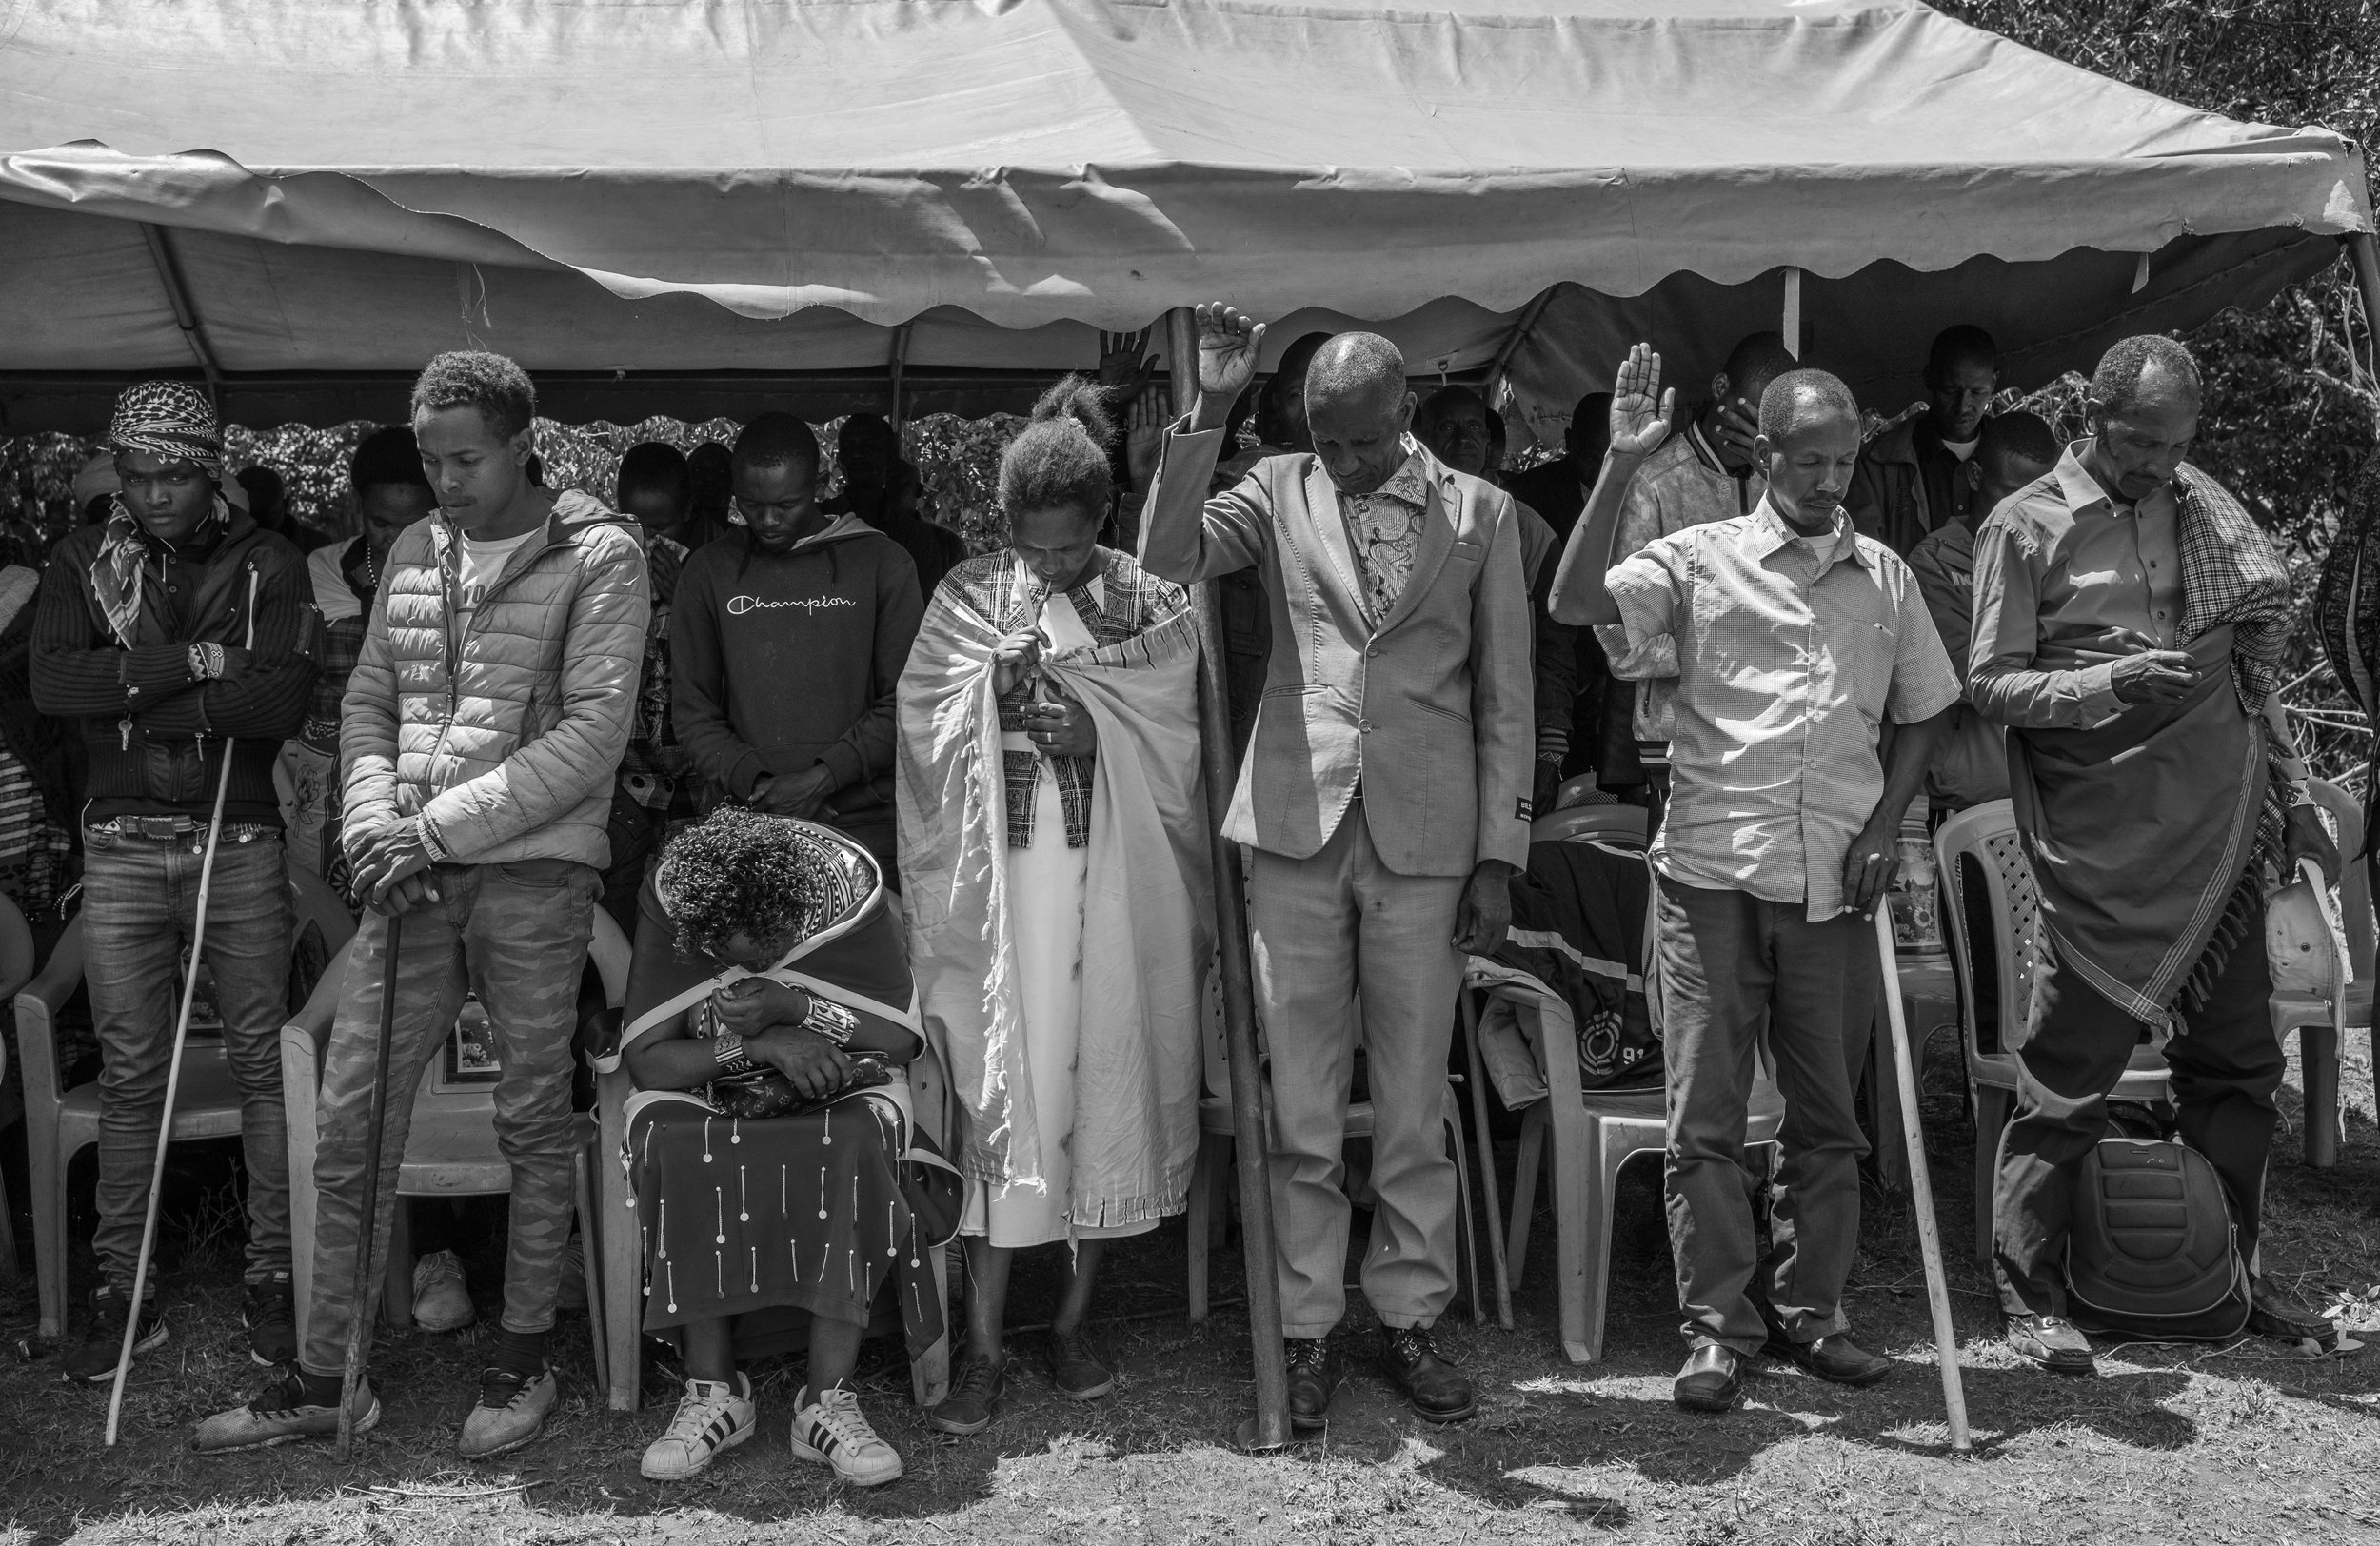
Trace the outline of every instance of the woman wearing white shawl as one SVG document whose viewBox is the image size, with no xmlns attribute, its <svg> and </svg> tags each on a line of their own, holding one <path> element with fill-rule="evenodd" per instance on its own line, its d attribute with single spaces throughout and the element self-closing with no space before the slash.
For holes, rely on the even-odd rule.
<svg viewBox="0 0 2380 1546">
<path fill-rule="evenodd" d="M 1104 1240 L 1146 1231 L 1183 1207 L 1198 1143 L 1202 991 L 1212 941 L 1207 820 L 1200 774 L 1196 621 L 1186 593 L 1096 541 L 1111 494 L 1106 421 L 1095 386 L 1072 377 L 1047 393 L 1002 463 L 1001 494 L 1012 545 L 954 568 L 932 598 L 899 690 L 898 816 L 913 964 L 929 1034 L 942 1049 L 968 1120 L 960 1160 L 971 1182 L 963 1233 L 970 1276 L 968 1347 L 932 1420 L 943 1432 L 975 1433 L 987 1426 L 1005 1379 L 1002 1333 L 1009 1262 L 1016 1249 L 1064 1241 L 1071 1249 L 1064 1296 L 1052 1322 L 1052 1373 L 1061 1393 L 1087 1401 L 1113 1388 L 1081 1332 Z"/>
</svg>

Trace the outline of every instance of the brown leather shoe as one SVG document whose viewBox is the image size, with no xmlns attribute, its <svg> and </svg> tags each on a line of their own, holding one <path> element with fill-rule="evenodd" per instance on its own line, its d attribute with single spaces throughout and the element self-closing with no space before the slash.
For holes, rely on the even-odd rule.
<svg viewBox="0 0 2380 1546">
<path fill-rule="evenodd" d="M 1477 1411 L 1477 1395 L 1470 1379 L 1438 1354 L 1430 1332 L 1424 1328 L 1382 1328 L 1381 1356 L 1390 1376 L 1422 1419 L 1436 1423 L 1451 1423 L 1470 1418 Z"/>
<path fill-rule="evenodd" d="M 1340 1358 L 1328 1337 L 1315 1338 L 1284 1338 L 1289 1409 L 1292 1430 L 1302 1433 L 1319 1432 L 1327 1425 L 1328 1409 L 1342 1376 Z"/>
<path fill-rule="evenodd" d="M 1732 1410 L 1739 1396 L 1745 1357 L 1732 1348 L 1716 1343 L 1699 1343 L 1693 1350 L 1674 1383 L 1674 1402 L 1683 1410 L 1722 1415 Z"/>
<path fill-rule="evenodd" d="M 1892 1359 L 1862 1350 L 1845 1334 L 1834 1334 L 1807 1342 L 1795 1342 L 1773 1334 L 1763 1351 L 1767 1356 L 1787 1361 L 1810 1374 L 1833 1383 L 1854 1387 L 1874 1384 L 1890 1375 L 1894 1367 Z"/>
</svg>

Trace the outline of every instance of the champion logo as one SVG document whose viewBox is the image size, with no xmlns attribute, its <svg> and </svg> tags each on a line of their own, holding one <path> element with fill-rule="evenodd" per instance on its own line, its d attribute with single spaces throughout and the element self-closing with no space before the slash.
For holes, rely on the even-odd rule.
<svg viewBox="0 0 2380 1546">
<path fill-rule="evenodd" d="M 855 608 L 857 604 L 851 598 L 841 596 L 767 600 L 748 594 L 739 593 L 728 600 L 725 609 L 729 616 L 742 616 L 758 610 L 774 609 L 800 609 L 814 613 L 821 608 Z"/>
</svg>

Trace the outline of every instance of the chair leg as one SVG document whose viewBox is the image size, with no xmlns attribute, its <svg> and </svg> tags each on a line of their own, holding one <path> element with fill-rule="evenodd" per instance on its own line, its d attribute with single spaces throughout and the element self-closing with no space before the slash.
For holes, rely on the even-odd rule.
<svg viewBox="0 0 2380 1546">
<path fill-rule="evenodd" d="M 574 1191 L 580 1229 L 582 1270 L 587 1299 L 588 1325 L 597 1388 L 608 1392 L 611 1383 L 609 1364 L 603 1261 L 600 1250 L 600 1217 L 592 1183 L 589 1145 L 581 1145 L 574 1155 Z"/>
<path fill-rule="evenodd" d="M 948 1394 L 952 1346 L 966 1334 L 954 1320 L 955 1300 L 949 1286 L 952 1268 L 961 1255 L 955 1243 L 929 1247 L 923 1267 L 941 1300 L 942 1318 L 945 1329 L 942 1340 L 921 1357 L 911 1360 L 913 1399 L 922 1411 L 939 1405 Z"/>
<path fill-rule="evenodd" d="M 1536 1190 L 1543 1160 L 1548 1112 L 1544 1101 L 1529 1108 L 1523 1119 L 1507 1234 L 1507 1270 L 1510 1282 L 1517 1290 L 1523 1279 Z"/>
<path fill-rule="evenodd" d="M 1591 1118 L 1584 1124 L 1581 1142 L 1553 1145 L 1552 1204 L 1555 1219 L 1559 1323 L 1567 1358 L 1577 1363 L 1594 1362 L 1598 1355 L 1590 1324 L 1591 1297 L 1599 1292 L 1589 1284 L 1590 1235 L 1609 1229 L 1608 1208 L 1601 1203 L 1597 1172 L 1605 1124 Z"/>
<path fill-rule="evenodd" d="M 1474 1232 L 1474 1212 L 1468 1165 L 1459 1113 L 1452 1085 L 1446 1087 L 1445 1141 L 1458 1172 L 1458 1283 L 1466 1283 L 1475 1325 L 1485 1325 L 1487 1317 L 1480 1283 Z"/>
<path fill-rule="evenodd" d="M 413 1257 L 409 1225 L 409 1198 L 401 1194 L 393 1199 L 394 1208 L 382 1293 L 381 1315 L 385 1329 L 401 1330 L 411 1321 Z"/>
<path fill-rule="evenodd" d="M 1608 1315 L 1611 1249 L 1614 1231 L 1617 1175 L 1637 1140 L 1620 1125 L 1597 1123 L 1596 1140 L 1590 1147 L 1587 1184 L 1593 1204 L 1582 1268 L 1584 1358 L 1573 1355 L 1575 1361 L 1599 1362 Z"/>
<path fill-rule="evenodd" d="M 54 1134 L 29 1127 L 32 1213 L 34 1222 L 40 1336 L 48 1339 L 65 1337 L 68 1318 L 68 1200 L 65 1179 L 69 1157 L 59 1153 Z"/>
<path fill-rule="evenodd" d="M 0 1174 L 0 1286 L 14 1286 L 22 1280 L 17 1243 L 13 1221 L 13 1208 L 5 1182 L 5 1176 Z"/>
<path fill-rule="evenodd" d="M 2339 1031 L 2333 1024 L 2304 1025 L 2300 1033 L 2305 1128 L 2305 1162 L 2311 1168 L 2329 1168 L 2336 1165 L 2342 1135 L 2339 1093 L 2341 1055 Z"/>
<path fill-rule="evenodd" d="M 1997 1152 L 2002 1132 L 2010 1120 L 2013 1097 L 2008 1090 L 1977 1085 L 1973 1095 L 1976 1113 L 1974 1146 L 1973 1189 L 1975 1221 L 1974 1258 L 1978 1265 L 1988 1268 L 1992 1263 L 1993 1236 L 1993 1218 Z"/>
<path fill-rule="evenodd" d="M 1214 1203 L 1214 1153 L 1220 1142 L 1214 1134 L 1201 1135 L 1200 1152 L 1192 1172 L 1187 1207 L 1186 1235 L 1188 1321 L 1193 1325 L 1203 1324 L 1208 1317 L 1210 1217 Z"/>
<path fill-rule="evenodd" d="M 1467 989 L 1459 993 L 1463 1043 L 1466 1051 L 1473 1120 L 1478 1159 L 1488 1253 L 1494 1277 L 1497 1321 L 1500 1329 L 1513 1330 L 1511 1280 L 1503 1239 L 1495 1225 L 1501 1211 L 1487 1096 L 1487 1082 L 1478 1040 L 1477 997 Z"/>
</svg>

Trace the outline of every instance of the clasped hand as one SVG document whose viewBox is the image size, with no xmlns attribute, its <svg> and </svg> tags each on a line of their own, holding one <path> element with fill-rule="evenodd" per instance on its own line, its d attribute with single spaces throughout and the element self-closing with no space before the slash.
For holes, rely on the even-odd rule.
<svg viewBox="0 0 2380 1546">
<path fill-rule="evenodd" d="M 388 822 L 349 850 L 354 894 L 372 909 L 387 916 L 402 916 L 426 902 L 438 901 L 438 893 L 429 872 L 431 861 L 422 842 L 419 822 L 410 819 Z"/>
<path fill-rule="evenodd" d="M 743 1038 L 746 1055 L 779 1071 L 803 1099 L 820 1100 L 841 1088 L 848 1077 L 849 1059 L 842 1049 L 801 1024 L 810 1012 L 810 996 L 801 988 L 754 976 L 714 991 L 709 1001 L 723 1028 Z"/>
</svg>

